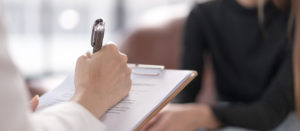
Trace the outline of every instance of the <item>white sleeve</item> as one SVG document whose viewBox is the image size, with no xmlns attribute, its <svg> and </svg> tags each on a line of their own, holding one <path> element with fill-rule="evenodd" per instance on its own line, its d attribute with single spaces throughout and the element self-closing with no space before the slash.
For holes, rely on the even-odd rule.
<svg viewBox="0 0 300 131">
<path fill-rule="evenodd" d="M 31 113 L 29 106 L 29 98 L 23 81 L 19 73 L 12 62 L 8 54 L 7 47 L 3 37 L 4 35 L 1 29 L 1 20 L 0 23 L 0 131 L 97 131 L 103 131 L 105 127 L 102 123 L 89 112 L 85 108 L 78 104 L 73 102 L 68 102 L 53 106 L 36 113 Z"/>
<path fill-rule="evenodd" d="M 105 126 L 88 111 L 85 108 L 78 104 L 74 102 L 67 102 L 65 103 L 56 105 L 45 109 L 41 111 L 34 114 L 32 119 L 36 129 L 42 131 L 100 131 L 105 130 Z"/>
</svg>

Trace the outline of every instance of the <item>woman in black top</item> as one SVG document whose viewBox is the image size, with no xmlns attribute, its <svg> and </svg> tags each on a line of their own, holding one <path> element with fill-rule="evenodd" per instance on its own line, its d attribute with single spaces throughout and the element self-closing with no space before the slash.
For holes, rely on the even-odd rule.
<svg viewBox="0 0 300 131">
<path fill-rule="evenodd" d="M 263 23 L 259 22 L 258 11 L 256 7 L 258 0 L 252 0 L 254 3 L 251 7 L 251 0 L 216 0 L 211 2 L 197 5 L 191 12 L 186 22 L 184 41 L 183 69 L 198 70 L 199 76 L 178 96 L 182 103 L 194 102 L 197 94 L 200 90 L 203 65 L 203 53 L 206 51 L 212 53 L 213 64 L 216 80 L 216 87 L 219 99 L 229 103 L 225 105 L 218 105 L 210 107 L 208 105 L 192 104 L 172 105 L 160 114 L 146 127 L 152 130 L 192 130 L 196 128 L 218 128 L 222 126 L 233 126 L 259 130 L 266 130 L 273 129 L 281 123 L 294 108 L 293 80 L 291 52 L 291 44 L 288 44 L 287 31 L 289 12 L 280 11 L 271 1 L 265 3 L 264 8 L 264 18 Z"/>
</svg>

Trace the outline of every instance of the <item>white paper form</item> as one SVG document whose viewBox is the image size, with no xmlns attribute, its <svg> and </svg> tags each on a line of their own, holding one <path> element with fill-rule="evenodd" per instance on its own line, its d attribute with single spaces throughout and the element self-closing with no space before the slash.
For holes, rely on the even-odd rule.
<svg viewBox="0 0 300 131">
<path fill-rule="evenodd" d="M 132 87 L 128 96 L 115 106 L 111 109 L 106 112 L 104 116 L 100 119 L 107 127 L 107 131 L 128 131 L 133 130 L 139 126 L 142 122 L 172 94 L 178 88 L 192 75 L 192 71 L 172 70 L 165 70 L 158 76 L 154 76 L 132 75 Z M 70 75 L 62 84 L 52 91 L 44 95 L 40 98 L 40 102 L 39 109 L 61 102 L 64 102 L 70 99 L 74 92 L 74 76 Z"/>
</svg>

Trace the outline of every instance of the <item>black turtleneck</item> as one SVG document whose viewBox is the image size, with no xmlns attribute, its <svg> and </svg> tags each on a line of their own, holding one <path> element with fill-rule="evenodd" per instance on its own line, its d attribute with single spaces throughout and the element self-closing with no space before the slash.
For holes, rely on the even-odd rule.
<svg viewBox="0 0 300 131">
<path fill-rule="evenodd" d="M 287 39 L 287 30 L 288 12 L 282 12 L 276 8 L 272 2 L 266 4 L 264 10 L 264 24 L 259 24 L 257 9 L 247 9 L 238 4 L 235 0 L 218 0 L 197 5 L 191 12 L 186 22 L 184 37 L 183 69 L 187 69 L 198 70 L 199 76 L 176 98 L 182 102 L 194 102 L 197 94 L 201 87 L 201 79 L 203 71 L 203 52 L 210 52 L 212 55 L 214 72 L 215 72 L 217 94 L 220 100 L 230 103 L 226 105 L 218 105 L 211 107 L 215 115 L 221 122 L 225 126 L 235 126 L 259 130 L 271 129 L 280 124 L 294 107 L 293 82 L 293 78 L 290 45 Z"/>
</svg>

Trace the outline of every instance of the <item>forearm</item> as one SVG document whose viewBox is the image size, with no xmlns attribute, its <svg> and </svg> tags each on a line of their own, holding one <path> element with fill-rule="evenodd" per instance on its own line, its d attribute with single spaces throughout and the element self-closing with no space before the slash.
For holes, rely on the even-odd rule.
<svg viewBox="0 0 300 131">
<path fill-rule="evenodd" d="M 183 108 L 187 113 L 188 111 L 187 115 L 184 116 L 188 118 L 183 119 L 184 120 L 188 120 L 188 123 L 192 124 L 190 126 L 194 128 L 195 129 L 199 128 L 210 129 L 216 129 L 220 127 L 221 125 L 221 124 L 217 118 L 216 120 L 216 118 L 210 107 L 208 105 L 200 104 L 182 104 L 181 107 L 182 110 Z M 173 105 L 174 107 L 178 106 L 180 107 L 179 104 L 177 105 Z M 180 110 L 180 108 L 177 109 L 178 110 Z"/>
<path fill-rule="evenodd" d="M 211 108 L 207 105 L 195 105 L 197 109 L 197 115 L 194 116 L 198 118 L 197 121 L 197 127 L 201 128 L 210 129 L 216 129 L 220 127 L 221 126 L 221 122 L 217 119 Z M 199 118 L 200 117 L 202 118 Z"/>
<path fill-rule="evenodd" d="M 293 79 L 293 75 L 291 60 L 290 50 L 287 50 L 286 55 L 283 62 L 278 65 L 277 73 L 273 75 L 271 80 L 267 88 L 261 97 L 251 103 L 245 103 L 241 104 L 233 103 L 231 105 L 223 106 L 219 105 L 212 108 L 215 115 L 220 121 L 223 126 L 234 126 L 251 129 L 260 130 L 268 130 L 274 128 L 280 124 L 294 108 L 294 100 Z"/>
<path fill-rule="evenodd" d="M 212 107 L 212 109 L 213 113 L 216 117 L 221 123 L 222 126 L 229 126 L 238 127 L 257 130 L 270 130 L 278 126 L 286 117 L 289 113 L 290 112 L 290 108 L 285 105 L 278 104 L 278 106 L 276 107 L 268 105 L 268 103 L 255 103 L 257 104 L 249 105 L 236 105 L 222 106 L 218 106 Z"/>
</svg>

